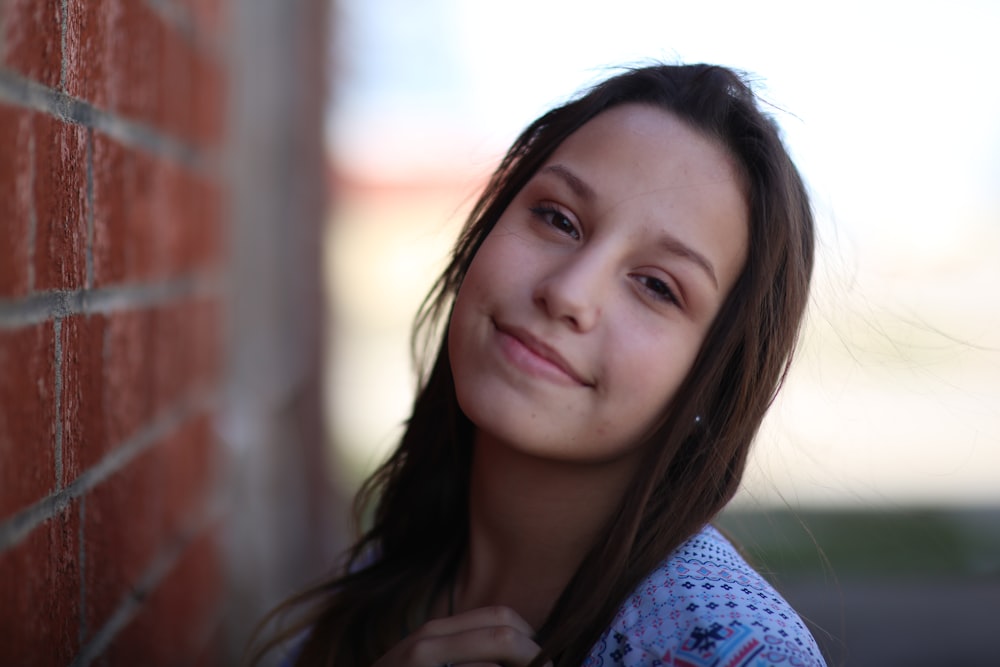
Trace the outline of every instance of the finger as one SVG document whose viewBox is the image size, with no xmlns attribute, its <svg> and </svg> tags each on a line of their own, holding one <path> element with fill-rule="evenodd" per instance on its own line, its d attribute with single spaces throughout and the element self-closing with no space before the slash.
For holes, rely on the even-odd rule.
<svg viewBox="0 0 1000 667">
<path fill-rule="evenodd" d="M 534 635 L 534 630 L 519 614 L 509 607 L 501 606 L 491 606 L 476 609 L 449 617 L 434 619 L 424 624 L 415 634 L 428 637 L 454 634 L 469 630 L 494 627 L 510 627 L 529 637 Z"/>
<path fill-rule="evenodd" d="M 407 652 L 414 665 L 428 664 L 432 665 L 446 663 L 459 664 L 485 662 L 504 665 L 506 667 L 525 667 L 539 654 L 540 648 L 531 637 L 520 630 L 510 626 L 501 625 L 463 630 L 452 634 L 414 637 Z"/>
</svg>

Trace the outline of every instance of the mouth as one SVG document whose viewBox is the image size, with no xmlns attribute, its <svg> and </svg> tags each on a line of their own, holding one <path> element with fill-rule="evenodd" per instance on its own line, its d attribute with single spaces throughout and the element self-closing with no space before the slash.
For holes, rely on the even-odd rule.
<svg viewBox="0 0 1000 667">
<path fill-rule="evenodd" d="M 588 380 L 554 348 L 524 329 L 518 327 L 501 324 L 494 321 L 494 325 L 501 338 L 501 348 L 505 356 L 516 366 L 529 373 L 564 385 L 593 387 L 594 383 Z"/>
</svg>

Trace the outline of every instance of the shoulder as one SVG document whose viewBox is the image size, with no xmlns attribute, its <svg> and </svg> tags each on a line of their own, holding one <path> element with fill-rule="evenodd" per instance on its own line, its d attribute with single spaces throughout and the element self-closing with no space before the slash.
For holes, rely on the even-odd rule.
<svg viewBox="0 0 1000 667">
<path fill-rule="evenodd" d="M 585 663 L 586 667 L 650 667 L 654 666 L 695 667 L 714 665 L 721 667 L 767 667 L 771 665 L 793 665 L 807 667 L 823 667 L 825 663 L 813 637 L 801 619 L 776 590 L 743 559 L 730 542 L 711 526 L 706 526 L 672 554 L 637 587 L 620 608 L 612 624 L 594 647 Z"/>
</svg>

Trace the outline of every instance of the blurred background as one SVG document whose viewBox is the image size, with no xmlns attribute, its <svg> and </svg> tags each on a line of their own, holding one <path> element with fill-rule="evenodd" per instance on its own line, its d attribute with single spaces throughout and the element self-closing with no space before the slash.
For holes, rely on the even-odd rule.
<svg viewBox="0 0 1000 667">
<path fill-rule="evenodd" d="M 1000 96 L 992 70 L 1000 60 L 1000 5 L 990 2 L 698 3 L 627 0 L 605 4 L 511 0 L 501 4 L 440 0 L 340 0 L 334 24 L 334 92 L 326 123 L 334 197 L 323 253 L 330 319 L 325 412 L 334 455 L 333 474 L 349 489 L 393 446 L 409 408 L 413 386 L 408 337 L 412 316 L 441 266 L 469 207 L 509 143 L 531 119 L 622 65 L 649 62 L 714 62 L 744 70 L 779 124 L 813 195 L 821 240 L 812 303 L 795 367 L 759 438 L 744 487 L 721 520 L 817 628 L 816 633 L 832 663 L 856 665 L 996 665 L 986 646 L 1000 609 L 1000 264 Z"/>
<path fill-rule="evenodd" d="M 812 300 L 796 364 L 758 439 L 743 489 L 719 521 L 810 623 L 832 666 L 998 665 L 993 639 L 1000 612 L 1000 99 L 994 70 L 1000 61 L 1000 4 L 991 1 L 838 3 L 509 0 L 502 3 L 448 0 L 0 0 L 0 568 L 0 663 L 22 665 L 238 665 L 254 624 L 274 605 L 328 572 L 347 540 L 349 496 L 398 439 L 414 388 L 408 340 L 411 321 L 479 190 L 510 142 L 536 116 L 626 63 L 709 61 L 744 70 L 775 117 L 812 192 L 819 228 L 819 253 Z"/>
</svg>

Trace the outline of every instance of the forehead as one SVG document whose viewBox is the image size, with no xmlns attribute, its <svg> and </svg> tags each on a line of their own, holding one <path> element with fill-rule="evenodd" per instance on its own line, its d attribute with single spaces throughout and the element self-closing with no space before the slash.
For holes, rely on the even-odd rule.
<svg viewBox="0 0 1000 667">
<path fill-rule="evenodd" d="M 610 220 L 623 225 L 646 240 L 665 234 L 680 240 L 711 259 L 712 263 L 722 268 L 720 283 L 731 285 L 745 261 L 749 227 L 749 208 L 742 176 L 728 150 L 718 141 L 693 128 L 670 112 L 650 105 L 625 104 L 599 114 L 567 138 L 553 153 L 536 175 L 538 179 L 586 206 L 586 213 L 593 220 Z"/>
<path fill-rule="evenodd" d="M 749 208 L 740 176 L 728 151 L 715 139 L 707 137 L 668 111 L 649 105 L 631 104 L 617 106 L 594 117 L 571 135 L 555 150 L 533 179 L 543 196 L 552 196 L 571 207 L 585 226 L 589 223 L 602 234 L 624 234 L 643 247 L 661 246 L 666 238 L 675 247 L 684 246 L 716 268 L 718 286 L 725 292 L 731 287 L 746 261 L 749 232 Z M 536 196 L 532 188 L 528 187 L 528 196 Z"/>
<path fill-rule="evenodd" d="M 562 159 L 577 159 L 584 163 L 592 162 L 593 177 L 621 176 L 620 181 L 664 187 L 674 184 L 698 185 L 698 181 L 707 182 L 732 182 L 742 189 L 744 184 L 736 161 L 720 140 L 708 136 L 668 110 L 650 104 L 628 103 L 613 107 L 597 115 L 568 136 L 556 149 L 545 164 L 557 163 Z"/>
</svg>

